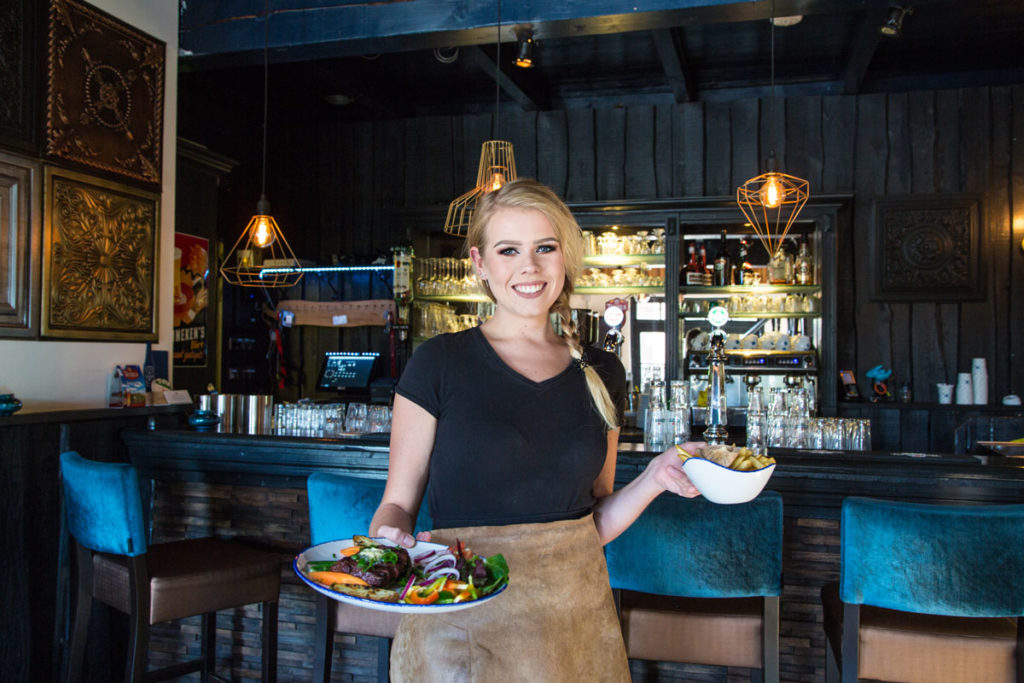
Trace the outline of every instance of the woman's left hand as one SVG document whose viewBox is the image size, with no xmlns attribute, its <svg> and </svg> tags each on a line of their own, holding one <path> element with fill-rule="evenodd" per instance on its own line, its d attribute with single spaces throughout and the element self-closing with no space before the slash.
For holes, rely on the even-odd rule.
<svg viewBox="0 0 1024 683">
<path fill-rule="evenodd" d="M 671 448 L 652 459 L 645 470 L 648 475 L 654 478 L 658 485 L 663 489 L 684 497 L 692 498 L 701 494 L 686 475 L 676 446 L 672 446 Z M 682 446 L 687 452 L 695 453 L 702 444 L 698 442 L 688 442 Z"/>
</svg>

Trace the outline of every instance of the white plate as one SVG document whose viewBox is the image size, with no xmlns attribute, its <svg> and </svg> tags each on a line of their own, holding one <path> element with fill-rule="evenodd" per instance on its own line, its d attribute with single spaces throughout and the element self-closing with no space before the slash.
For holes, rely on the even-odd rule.
<svg viewBox="0 0 1024 683">
<path fill-rule="evenodd" d="M 477 606 L 486 602 L 501 594 L 508 586 L 507 582 L 492 593 L 476 600 L 458 603 L 421 605 L 415 604 L 383 602 L 341 593 L 308 578 L 305 572 L 308 562 L 314 561 L 337 560 L 341 558 L 341 550 L 356 545 L 352 539 L 344 539 L 319 544 L 306 549 L 296 556 L 293 562 L 293 570 L 309 587 L 326 596 L 337 601 L 374 610 L 407 614 L 433 614 L 456 611 Z M 418 558 L 434 551 L 447 551 L 447 545 L 418 541 L 414 547 L 407 550 L 414 564 Z M 375 537 L 374 541 L 383 545 L 397 545 L 385 539 Z"/>
<path fill-rule="evenodd" d="M 706 499 L 712 502 L 722 504 L 735 504 L 748 502 L 756 498 L 766 485 L 776 467 L 775 463 L 754 471 L 742 471 L 734 470 L 704 458 L 698 457 L 691 457 L 683 462 L 683 468 L 690 480 Z"/>
</svg>

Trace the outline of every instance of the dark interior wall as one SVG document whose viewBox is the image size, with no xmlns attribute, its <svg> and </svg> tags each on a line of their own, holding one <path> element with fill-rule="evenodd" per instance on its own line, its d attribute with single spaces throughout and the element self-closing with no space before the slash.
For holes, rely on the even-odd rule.
<svg viewBox="0 0 1024 683">
<path fill-rule="evenodd" d="M 969 370 L 972 357 L 988 358 L 992 401 L 1011 391 L 1024 392 L 1024 251 L 1024 86 L 851 96 L 803 97 L 778 101 L 754 100 L 507 114 L 425 118 L 363 123 L 278 124 L 270 144 L 273 165 L 266 184 L 276 213 L 299 257 L 327 263 L 332 255 L 368 255 L 411 240 L 410 227 L 392 219 L 396 208 L 441 207 L 474 184 L 480 143 L 495 136 L 514 142 L 519 175 L 539 177 L 569 201 L 732 195 L 739 184 L 759 172 L 772 141 L 783 170 L 808 179 L 812 193 L 854 193 L 851 226 L 839 235 L 838 322 L 835 332 L 839 368 L 856 368 L 858 378 L 878 363 L 894 369 L 896 381 L 911 380 L 918 401 L 934 401 L 934 383 L 955 380 L 956 372 Z M 983 299 L 959 303 L 886 303 L 869 299 L 874 260 L 870 250 L 873 199 L 889 195 L 961 193 L 983 194 Z M 252 200 L 244 197 L 240 215 L 251 211 Z"/>
</svg>

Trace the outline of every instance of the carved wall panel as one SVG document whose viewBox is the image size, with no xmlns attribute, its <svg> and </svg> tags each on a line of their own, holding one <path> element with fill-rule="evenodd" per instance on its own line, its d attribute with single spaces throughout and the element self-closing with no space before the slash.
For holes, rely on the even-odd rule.
<svg viewBox="0 0 1024 683">
<path fill-rule="evenodd" d="M 40 198 L 39 163 L 33 160 L 0 153 L 0 337 L 30 337 L 38 334 L 39 241 L 39 215 Z"/>
<path fill-rule="evenodd" d="M 45 170 L 45 221 L 43 252 L 42 329 L 43 336 L 96 340 L 157 341 L 157 275 L 159 196 L 154 193 L 48 166 Z"/>
<path fill-rule="evenodd" d="M 37 128 L 36 121 L 38 112 L 36 67 L 39 47 L 39 12 L 35 0 L 0 0 L 0 145 L 36 154 L 38 150 Z"/>
<path fill-rule="evenodd" d="M 979 266 L 982 253 L 980 218 L 980 198 L 975 195 L 895 195 L 874 201 L 873 249 L 874 261 L 872 268 L 874 272 L 872 299 L 880 301 L 953 301 L 979 299 L 983 293 Z"/>
<path fill-rule="evenodd" d="M 71 162 L 156 187 L 161 182 L 165 44 L 78 0 L 50 0 L 48 25 L 45 154 L 51 158 Z"/>
</svg>

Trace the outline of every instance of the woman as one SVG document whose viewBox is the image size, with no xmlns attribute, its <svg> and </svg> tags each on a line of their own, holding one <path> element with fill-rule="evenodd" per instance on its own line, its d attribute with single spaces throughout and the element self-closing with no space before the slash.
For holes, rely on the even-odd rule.
<svg viewBox="0 0 1024 683">
<path fill-rule="evenodd" d="M 416 616 L 403 618 L 392 651 L 391 674 L 394 681 L 527 681 L 629 680 L 629 673 L 601 548 L 628 527 L 655 497 L 666 490 L 691 498 L 698 493 L 684 474 L 675 447 L 656 457 L 635 481 L 613 492 L 621 408 L 626 390 L 622 365 L 612 353 L 580 346 L 570 317 L 569 296 L 582 266 L 582 236 L 570 211 L 547 186 L 522 178 L 480 198 L 467 237 L 472 265 L 496 308 L 493 317 L 477 328 L 428 340 L 413 355 L 399 383 L 394 404 L 388 481 L 369 532 L 412 547 L 415 517 L 429 480 L 429 505 L 436 529 L 418 538 L 451 544 L 460 539 L 482 556 L 502 552 L 510 566 L 510 585 L 504 595 L 480 606 L 444 615 Z M 558 314 L 564 334 L 559 336 L 550 323 L 550 313 Z"/>
</svg>

